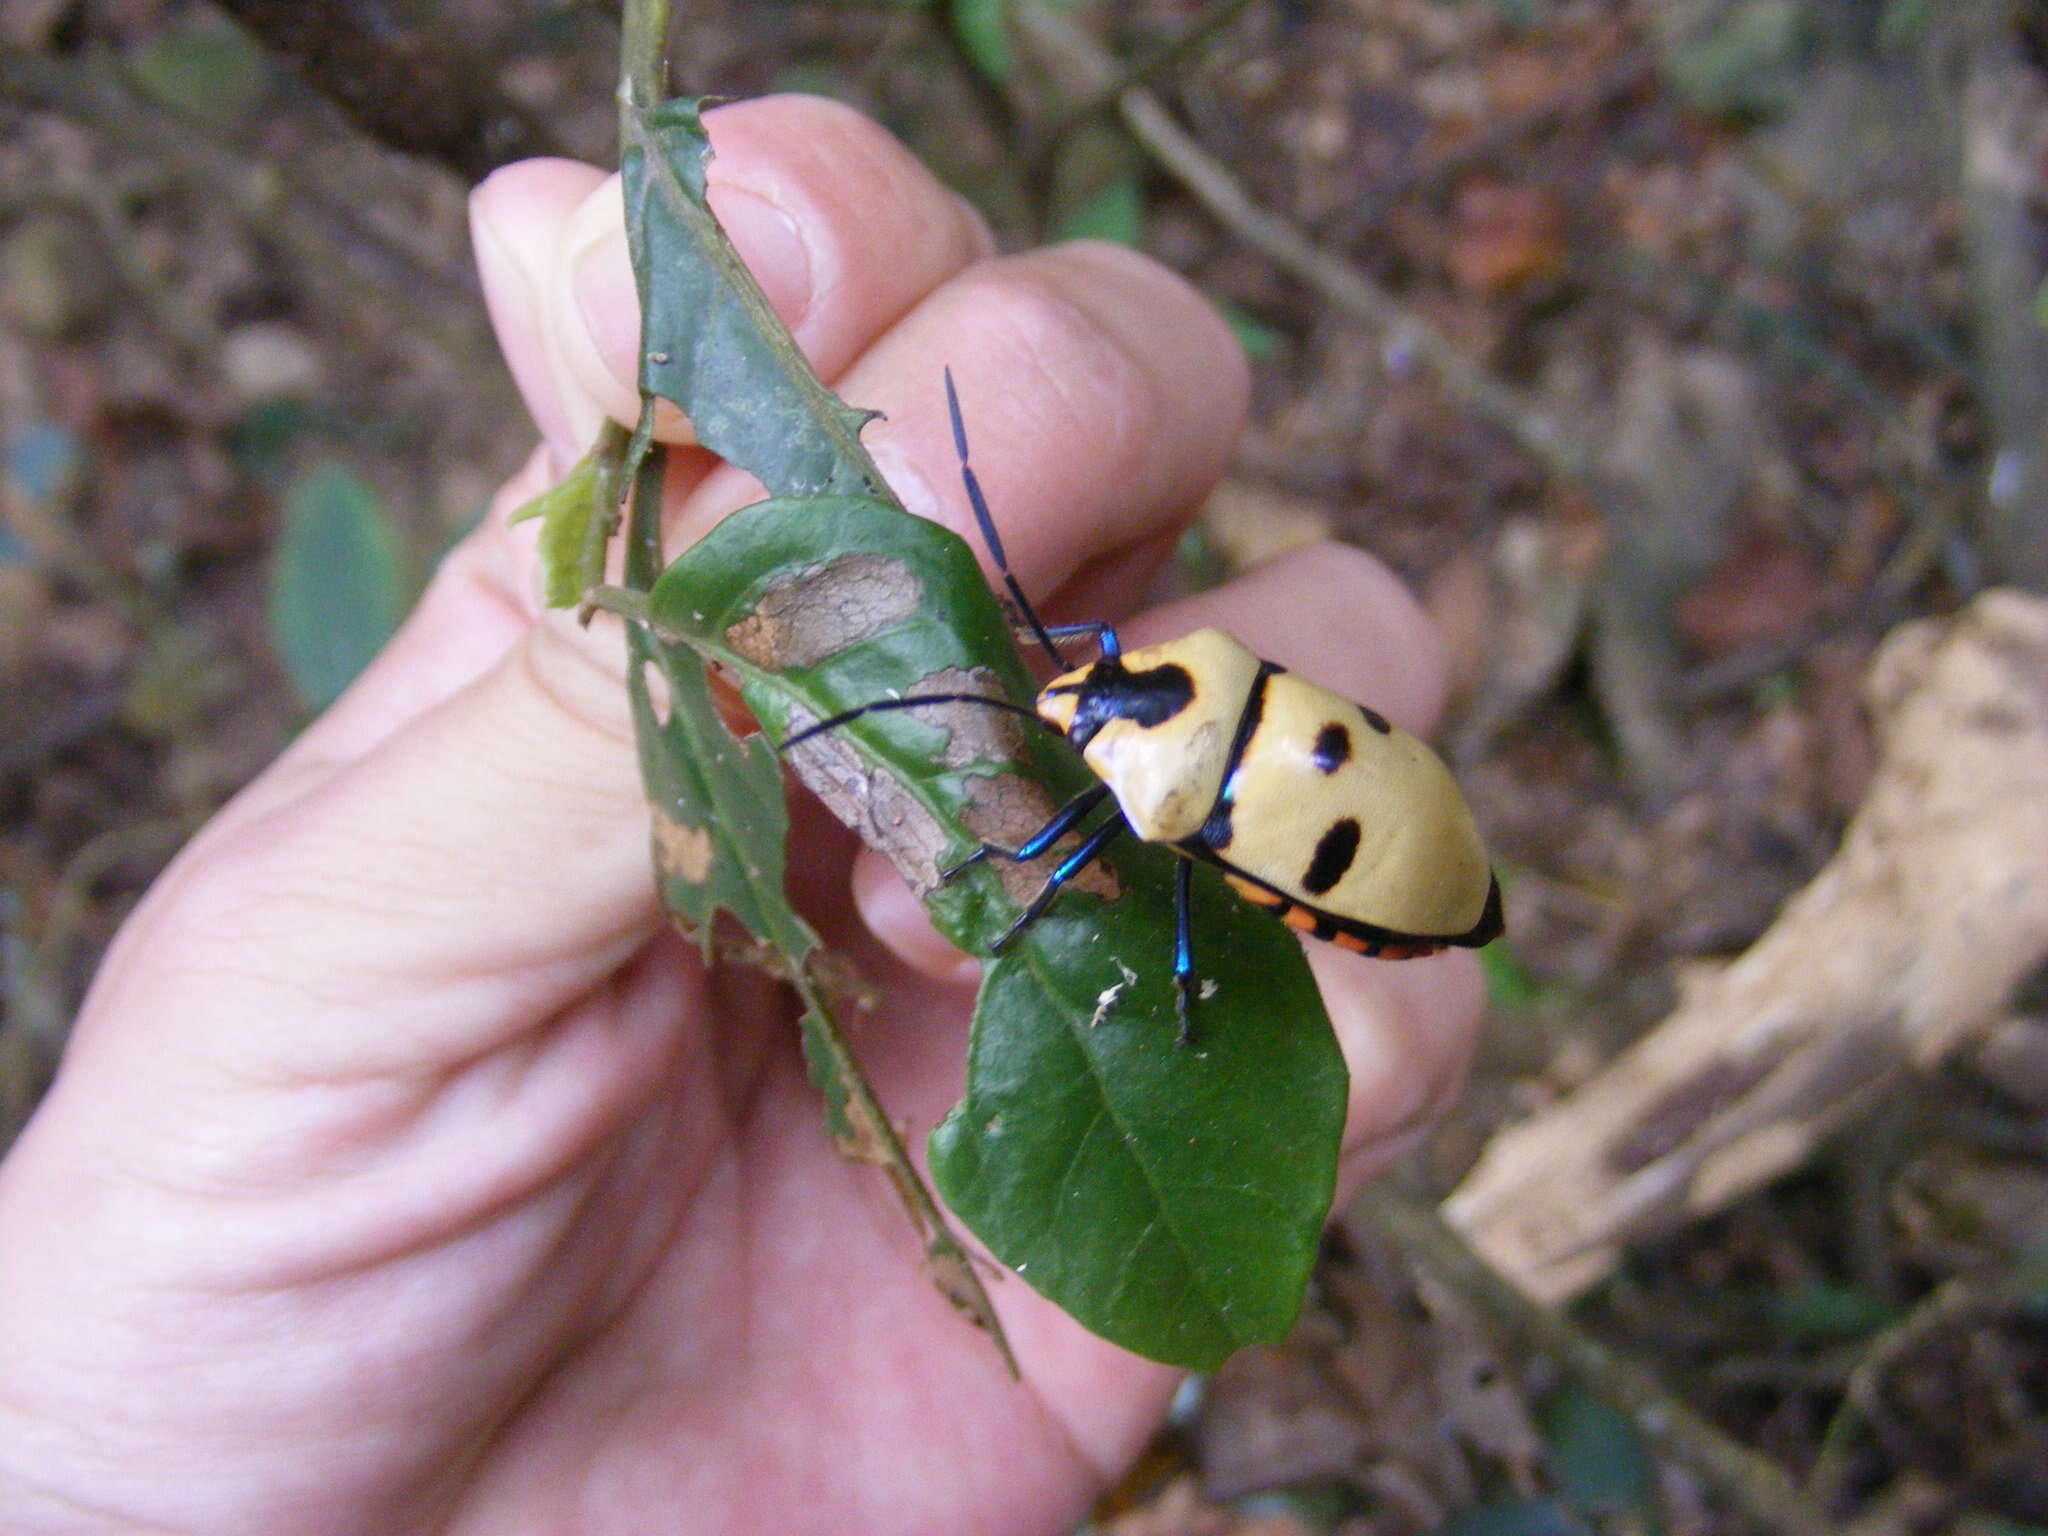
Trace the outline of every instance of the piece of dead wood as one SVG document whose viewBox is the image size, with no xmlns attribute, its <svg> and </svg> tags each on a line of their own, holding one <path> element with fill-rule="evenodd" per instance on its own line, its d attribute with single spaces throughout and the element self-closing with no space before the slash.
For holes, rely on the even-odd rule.
<svg viewBox="0 0 2048 1536">
<path fill-rule="evenodd" d="M 1801 1163 L 1819 1141 L 1874 1105 L 1908 1073 L 1925 1070 L 2006 1017 L 2012 990 L 2048 957 L 2048 600 L 2009 591 L 1987 592 L 1954 621 L 1919 621 L 1894 632 L 1875 660 L 1865 690 L 1881 742 L 1882 762 L 1836 856 L 1740 959 L 1689 979 L 1677 1011 L 1577 1092 L 1497 1136 L 1445 1212 L 1493 1264 L 1542 1301 L 1561 1301 L 1603 1277 L 1630 1241 L 1698 1219 Z"/>
</svg>

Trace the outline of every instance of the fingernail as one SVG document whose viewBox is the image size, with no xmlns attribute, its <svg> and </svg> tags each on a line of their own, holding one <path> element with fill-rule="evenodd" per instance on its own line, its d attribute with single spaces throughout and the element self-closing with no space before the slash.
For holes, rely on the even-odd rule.
<svg viewBox="0 0 2048 1536">
<path fill-rule="evenodd" d="M 813 280 L 810 251 L 793 216 L 769 200 L 743 188 L 713 184 L 709 194 L 710 205 L 778 316 L 794 332 L 811 305 Z"/>
<path fill-rule="evenodd" d="M 638 377 L 637 358 L 640 325 L 638 299 L 624 231 L 615 227 L 573 258 L 571 288 L 580 317 L 600 361 L 611 378 L 630 387 Z"/>
<path fill-rule="evenodd" d="M 470 203 L 473 246 L 486 305 L 513 379 L 544 437 L 552 440 L 564 429 L 563 417 L 550 376 L 537 313 L 540 284 L 522 255 L 522 248 L 508 238 L 500 223 L 496 195 L 504 189 L 492 180 L 477 188 Z"/>
<path fill-rule="evenodd" d="M 779 317 L 794 330 L 809 308 L 812 284 L 809 252 L 792 217 L 756 194 L 735 188 L 714 188 L 711 195 L 715 212 Z M 615 226 L 574 257 L 570 282 L 580 316 L 601 363 L 612 378 L 629 385 L 638 378 L 639 306 L 626 235 Z"/>
</svg>

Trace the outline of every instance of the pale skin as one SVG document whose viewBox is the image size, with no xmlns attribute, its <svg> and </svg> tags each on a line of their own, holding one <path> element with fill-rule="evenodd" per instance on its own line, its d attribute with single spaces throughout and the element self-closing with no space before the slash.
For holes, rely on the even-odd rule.
<svg viewBox="0 0 2048 1536">
<path fill-rule="evenodd" d="M 932 1290 L 883 1179 L 835 1158 L 798 1058 L 787 993 L 763 978 L 709 969 L 663 926 L 648 879 L 647 828 L 617 673 L 617 637 L 538 610 L 530 527 L 506 530 L 505 514 L 579 456 L 604 414 L 631 419 L 635 313 L 614 185 L 588 167 L 545 161 L 507 168 L 474 196 L 478 254 L 499 337 L 543 441 L 368 675 L 193 840 L 130 918 L 93 984 L 55 1087 L 0 1170 L 0 1527 L 17 1536 L 83 1532 L 402 1536 L 406 1533 L 1052 1533 L 1067 1530 L 1152 1434 L 1177 1378 L 1087 1334 L 1013 1278 L 991 1288 L 1024 1372 L 1020 1384 Z M 1088 245 L 996 259 L 981 223 L 875 126 L 824 102 L 778 97 L 712 113 L 714 204 L 821 374 L 848 400 L 888 412 L 866 439 L 904 501 L 973 537 L 945 420 L 940 373 L 952 365 L 1017 574 L 1056 617 L 1122 618 L 1228 460 L 1246 405 L 1242 356 L 1204 299 L 1144 257 Z M 795 805 L 797 899 L 883 993 L 853 1033 L 885 1103 L 920 1138 L 957 1096 L 977 964 L 939 941 L 901 881 L 807 801 Z M 1133 645 L 1209 625 L 1420 732 L 1439 709 L 1443 670 L 1424 618 L 1390 574 L 1362 554 L 1324 546 L 1123 627 Z M 1387 965 L 1321 948 L 1312 957 L 1353 1071 L 1345 1179 L 1352 1188 L 1418 1135 L 1458 1086 L 1481 996 L 1468 953 Z M 671 474 L 672 547 L 759 492 L 692 450 Z"/>
</svg>

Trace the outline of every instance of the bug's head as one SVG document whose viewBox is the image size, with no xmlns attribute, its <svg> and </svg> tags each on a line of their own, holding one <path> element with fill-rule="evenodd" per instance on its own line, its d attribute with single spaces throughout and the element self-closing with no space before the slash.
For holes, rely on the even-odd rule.
<svg viewBox="0 0 2048 1536">
<path fill-rule="evenodd" d="M 1112 704 L 1125 669 L 1113 658 L 1104 658 L 1055 678 L 1039 692 L 1035 706 L 1040 717 L 1068 738 L 1077 749 L 1084 749 L 1097 732 L 1118 713 Z"/>
<path fill-rule="evenodd" d="M 1079 749 L 1085 750 L 1098 733 L 1112 721 L 1125 720 L 1140 730 L 1150 730 L 1181 714 L 1196 698 L 1195 678 L 1187 666 L 1171 657 L 1177 648 L 1168 644 L 1121 657 L 1107 656 L 1053 680 L 1040 692 L 1035 706 L 1040 717 L 1063 733 Z"/>
</svg>

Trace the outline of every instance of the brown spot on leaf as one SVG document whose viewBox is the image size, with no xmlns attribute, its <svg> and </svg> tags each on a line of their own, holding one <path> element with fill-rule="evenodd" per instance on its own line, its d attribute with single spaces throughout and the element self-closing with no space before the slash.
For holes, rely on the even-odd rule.
<svg viewBox="0 0 2048 1536">
<path fill-rule="evenodd" d="M 920 722 L 943 726 L 950 734 L 936 761 L 944 768 L 964 768 L 977 763 L 1014 761 L 1024 753 L 1027 722 L 1005 710 L 961 702 L 908 712 Z M 986 669 L 946 668 L 925 676 L 906 695 L 972 693 L 1004 698 L 1000 685 Z"/>
<path fill-rule="evenodd" d="M 933 815 L 891 775 L 875 767 L 848 738 L 836 731 L 812 738 L 787 753 L 789 763 L 801 781 L 821 799 L 834 816 L 891 861 L 921 896 L 937 885 L 940 866 L 948 845 L 948 834 Z M 793 735 L 816 720 L 800 710 L 791 713 L 787 727 Z"/>
<path fill-rule="evenodd" d="M 657 811 L 654 818 L 653 831 L 657 864 L 661 872 L 693 884 L 702 884 L 708 876 L 713 860 L 713 843 L 708 830 L 691 826 L 662 815 Z"/>
<path fill-rule="evenodd" d="M 899 625 L 917 614 L 923 597 L 921 582 L 901 561 L 855 554 L 785 573 L 766 588 L 751 614 L 727 628 L 724 637 L 733 650 L 753 664 L 772 670 L 810 666 L 850 646 Z"/>
</svg>

